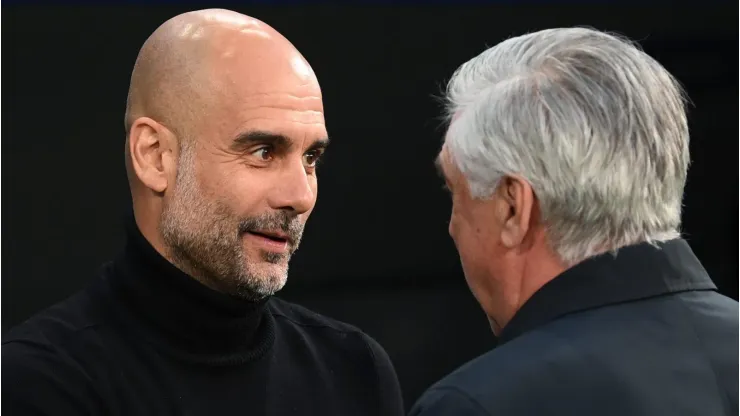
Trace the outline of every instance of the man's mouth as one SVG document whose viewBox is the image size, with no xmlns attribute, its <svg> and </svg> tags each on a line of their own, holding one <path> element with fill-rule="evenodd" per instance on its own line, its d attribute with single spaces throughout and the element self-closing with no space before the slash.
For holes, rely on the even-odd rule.
<svg viewBox="0 0 740 416">
<path fill-rule="evenodd" d="M 254 235 L 268 239 L 277 243 L 283 244 L 290 241 L 289 237 L 285 234 L 281 232 L 277 231 L 249 231 L 249 233 Z"/>
</svg>

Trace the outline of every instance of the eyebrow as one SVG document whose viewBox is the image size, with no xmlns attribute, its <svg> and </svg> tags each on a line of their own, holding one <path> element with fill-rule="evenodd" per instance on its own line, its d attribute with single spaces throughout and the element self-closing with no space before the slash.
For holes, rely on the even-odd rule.
<svg viewBox="0 0 740 416">
<path fill-rule="evenodd" d="M 326 138 L 319 139 L 313 142 L 311 146 L 309 146 L 308 151 L 319 150 L 325 150 L 328 146 L 330 142 L 329 137 L 324 137 Z"/>
<path fill-rule="evenodd" d="M 270 145 L 279 150 L 286 151 L 293 145 L 293 141 L 285 135 L 258 130 L 251 130 L 240 134 L 234 139 L 231 145 L 232 150 L 239 151 L 243 151 L 255 145 Z M 329 144 L 329 138 L 322 138 L 313 142 L 308 151 L 314 150 L 325 149 Z"/>
</svg>

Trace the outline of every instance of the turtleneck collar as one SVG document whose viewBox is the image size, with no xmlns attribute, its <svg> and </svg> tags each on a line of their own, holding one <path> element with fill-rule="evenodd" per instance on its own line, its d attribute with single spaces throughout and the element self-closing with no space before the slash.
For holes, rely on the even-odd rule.
<svg viewBox="0 0 740 416">
<path fill-rule="evenodd" d="M 265 312 L 266 301 L 250 302 L 217 292 L 203 285 L 173 265 L 156 251 L 139 230 L 132 215 L 126 221 L 127 243 L 122 253 L 113 263 L 107 281 L 117 314 L 134 329 L 142 331 L 141 335 L 158 346 L 183 359 L 216 365 L 231 365 L 252 361 L 258 358 L 271 347 L 274 340 L 274 323 L 270 314 Z"/>
</svg>

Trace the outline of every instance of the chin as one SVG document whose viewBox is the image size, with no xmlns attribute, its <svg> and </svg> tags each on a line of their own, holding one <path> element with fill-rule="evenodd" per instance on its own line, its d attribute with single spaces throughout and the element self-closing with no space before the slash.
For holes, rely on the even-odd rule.
<svg viewBox="0 0 740 416">
<path fill-rule="evenodd" d="M 252 267 L 251 269 L 253 281 L 259 282 L 258 284 L 264 287 L 272 288 L 276 291 L 282 289 L 285 285 L 287 281 L 288 275 L 287 265 L 277 264 L 271 264 L 263 264 L 258 267 Z"/>
<path fill-rule="evenodd" d="M 268 298 L 283 289 L 287 281 L 287 277 L 284 275 L 274 274 L 253 274 L 241 278 L 230 291 L 233 294 L 240 298 L 252 301 L 259 301 Z"/>
</svg>

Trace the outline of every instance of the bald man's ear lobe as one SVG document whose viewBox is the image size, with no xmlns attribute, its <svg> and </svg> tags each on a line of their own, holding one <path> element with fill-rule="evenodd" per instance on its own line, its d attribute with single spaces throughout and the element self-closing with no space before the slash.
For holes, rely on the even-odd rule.
<svg viewBox="0 0 740 416">
<path fill-rule="evenodd" d="M 167 189 L 170 178 L 169 169 L 172 164 L 173 157 L 172 152 L 172 140 L 171 133 L 163 126 L 150 118 L 139 118 L 132 125 L 129 136 L 129 145 L 128 150 L 130 154 L 131 164 L 136 176 L 143 185 L 157 193 L 162 193 Z"/>
<path fill-rule="evenodd" d="M 504 201 L 507 206 L 508 213 L 501 230 L 501 241 L 508 248 L 515 248 L 523 243 L 530 229 L 530 220 L 535 208 L 534 193 L 529 183 L 522 178 L 514 176 L 502 178 L 498 189 L 499 197 Z"/>
</svg>

